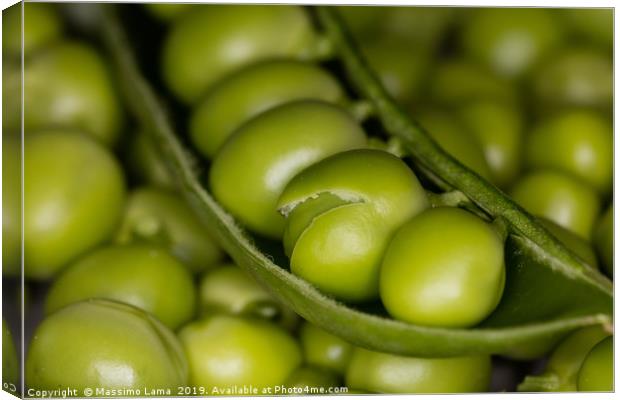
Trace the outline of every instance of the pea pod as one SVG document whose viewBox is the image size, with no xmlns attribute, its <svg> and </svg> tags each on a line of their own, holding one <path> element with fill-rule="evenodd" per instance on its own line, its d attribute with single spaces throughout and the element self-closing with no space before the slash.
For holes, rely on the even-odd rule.
<svg viewBox="0 0 620 400">
<path fill-rule="evenodd" d="M 452 329 L 423 327 L 387 319 L 347 307 L 325 296 L 303 280 L 294 276 L 273 262 L 271 257 L 261 252 L 234 220 L 209 194 L 201 184 L 187 151 L 176 137 L 151 88 L 140 73 L 118 20 L 109 14 L 103 27 L 106 43 L 126 88 L 127 101 L 135 114 L 152 134 L 176 177 L 182 191 L 200 217 L 218 236 L 237 264 L 247 270 L 276 296 L 305 318 L 326 330 L 354 344 L 385 352 L 432 357 L 501 352 L 552 335 L 591 325 L 608 325 L 611 306 L 610 284 L 608 280 L 582 266 L 527 215 L 523 210 L 438 149 L 404 114 L 400 113 L 362 61 L 330 10 L 319 8 L 322 22 L 354 82 L 373 103 L 388 132 L 402 139 L 417 163 L 455 188 L 460 189 L 486 212 L 499 214 L 509 222 L 511 232 L 507 241 L 509 248 L 506 253 L 511 255 L 502 302 L 483 326 L 473 329 Z M 545 299 L 544 304 L 533 299 Z"/>
</svg>

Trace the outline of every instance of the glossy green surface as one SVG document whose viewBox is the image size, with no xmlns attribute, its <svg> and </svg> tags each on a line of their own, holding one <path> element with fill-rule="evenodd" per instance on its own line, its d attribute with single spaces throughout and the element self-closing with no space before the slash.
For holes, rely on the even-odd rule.
<svg viewBox="0 0 620 400">
<path fill-rule="evenodd" d="M 21 195 L 21 145 L 19 137 L 3 134 L 2 139 L 2 242 L 2 271 L 3 275 L 19 275 L 21 268 L 21 212 L 22 208 Z"/>
<path fill-rule="evenodd" d="M 159 244 L 165 247 L 191 271 L 197 273 L 215 266 L 224 256 L 223 252 L 195 215 L 185 200 L 172 191 L 147 186 L 134 189 L 129 195 L 124 212 L 123 220 L 116 235 L 118 242 L 129 243 L 135 241 L 145 241 Z"/>
<path fill-rule="evenodd" d="M 543 64 L 534 74 L 532 80 L 532 91 L 539 104 L 539 111 L 544 112 L 548 109 L 559 108 L 570 106 L 579 106 L 598 107 L 606 110 L 611 108 L 613 93 L 613 63 L 609 56 L 596 50 L 584 48 L 570 48 L 550 56 L 548 61 Z"/>
<path fill-rule="evenodd" d="M 362 129 L 349 113 L 338 107 L 325 102 L 305 100 L 290 103 L 274 108 L 247 122 L 231 136 L 214 159 L 209 176 L 209 180 L 214 197 L 232 214 L 251 230 L 265 236 L 280 239 L 284 229 L 284 218 L 277 213 L 276 202 L 289 180 L 306 167 L 335 153 L 364 146 L 366 141 L 365 135 Z"/>
<path fill-rule="evenodd" d="M 24 106 L 25 112 L 24 126 L 26 131 L 35 131 L 51 128 L 63 128 L 75 130 L 91 135 L 106 145 L 113 145 L 118 139 L 122 122 L 121 107 L 110 72 L 103 58 L 89 45 L 77 42 L 63 42 L 49 48 L 29 60 L 24 67 Z"/>
<path fill-rule="evenodd" d="M 398 230 L 386 250 L 380 272 L 380 289 L 381 299 L 387 310 L 394 318 L 419 325 L 450 327 L 467 327 L 476 325 L 489 315 L 498 304 L 504 289 L 505 275 L 503 240 L 492 226 L 470 213 L 461 209 L 449 207 L 440 207 L 424 211 L 413 218 Z"/>
<path fill-rule="evenodd" d="M 93 251 L 70 266 L 55 280 L 46 298 L 45 311 L 49 314 L 69 304 L 92 298 L 105 298 L 130 304 L 149 312 L 170 328 L 174 330 L 194 316 L 197 295 L 191 275 L 186 268 L 163 248 L 147 244 L 133 244 L 106 247 Z"/>
<path fill-rule="evenodd" d="M 196 107 L 193 111 L 189 126 L 192 142 L 204 156 L 212 158 L 230 135 L 246 121 L 262 112 L 291 101 L 306 99 L 314 99 L 334 103 L 344 103 L 345 95 L 337 80 L 319 66 L 306 62 L 291 60 L 271 60 L 248 66 L 218 83 Z"/>
<path fill-rule="evenodd" d="M 125 185 L 120 165 L 105 147 L 83 134 L 58 131 L 26 135 L 24 146 L 24 251 L 25 277 L 35 279 L 47 279 L 75 258 L 112 237 L 113 232 L 120 220 L 125 200 Z"/>
<path fill-rule="evenodd" d="M 527 137 L 525 152 L 525 162 L 529 168 L 548 168 L 560 170 L 582 179 L 596 188 L 602 195 L 611 191 L 613 172 L 613 133 L 611 123 L 600 114 L 585 110 L 577 110 L 562 113 L 540 122 Z"/>
<path fill-rule="evenodd" d="M 298 316 L 289 308 L 275 300 L 271 294 L 243 270 L 236 266 L 227 264 L 206 272 L 201 279 L 199 287 L 200 307 L 203 314 L 208 315 L 212 313 L 223 313 L 259 317 L 276 321 L 286 328 L 293 328 L 298 322 Z"/>
<path fill-rule="evenodd" d="M 126 304 L 100 299 L 72 304 L 50 315 L 36 329 L 26 360 L 26 388 L 43 389 L 76 388 L 80 397 L 85 388 L 122 389 L 174 389 L 187 384 L 187 362 L 180 344 L 172 332 L 148 313 Z"/>
<path fill-rule="evenodd" d="M 192 8 L 190 4 L 184 3 L 161 3 L 145 3 L 144 5 L 147 10 L 155 17 L 161 20 L 166 22 L 170 22 L 180 17 L 184 14 L 188 12 Z"/>
<path fill-rule="evenodd" d="M 353 350 L 353 346 L 339 337 L 335 336 L 308 322 L 305 322 L 300 331 L 300 341 L 304 356 L 305 363 L 314 366 L 332 371 L 341 375 L 344 374 L 350 360 Z"/>
<path fill-rule="evenodd" d="M 461 60 L 449 60 L 442 63 L 436 67 L 430 84 L 429 95 L 433 101 L 443 105 L 461 105 L 470 101 L 485 100 L 497 100 L 511 102 L 517 100 L 516 87 L 509 81 L 474 63 Z"/>
<path fill-rule="evenodd" d="M 572 251 L 590 266 L 596 269 L 598 265 L 596 254 L 592 245 L 589 241 L 552 221 L 545 218 L 540 218 L 539 220 L 543 226 L 547 229 L 557 238 L 563 243 Z"/>
<path fill-rule="evenodd" d="M 22 2 L 8 8 L 2 12 L 2 51 L 19 58 L 23 50 L 24 55 L 29 56 L 34 52 L 55 41 L 61 36 L 62 27 L 60 18 L 55 5 L 48 3 L 44 3 L 24 2 L 24 15 L 23 48 L 22 45 Z"/>
<path fill-rule="evenodd" d="M 509 76 L 519 76 L 526 72 L 539 60 L 558 44 L 562 36 L 561 27 L 557 18 L 551 10 L 540 8 L 481 8 L 472 10 L 468 17 L 468 22 L 463 33 L 463 47 L 467 55 L 473 59 L 489 67 L 500 75 Z"/>
<path fill-rule="evenodd" d="M 271 323 L 260 320 L 244 319 L 239 317 L 219 315 L 188 324 L 179 334 L 189 360 L 190 370 L 190 385 L 204 386 L 209 389 L 215 386 L 225 389 L 231 389 L 235 386 L 251 385 L 260 390 L 282 384 L 301 363 L 302 359 L 298 344 L 288 333 Z"/>
<path fill-rule="evenodd" d="M 415 358 L 375 352 L 360 348 L 356 348 L 346 374 L 346 383 L 348 387 L 378 393 L 455 393 L 482 392 L 487 391 L 490 383 L 491 367 L 490 357 L 486 355 L 454 358 Z"/>
<path fill-rule="evenodd" d="M 300 394 L 304 395 L 309 394 L 315 394 L 328 393 L 326 389 L 337 387 L 339 386 L 340 381 L 336 375 L 332 372 L 313 367 L 306 367 L 308 366 L 299 368 L 285 381 L 284 386 L 288 388 L 294 388 L 302 390 Z"/>
<path fill-rule="evenodd" d="M 307 58 L 314 49 L 315 37 L 310 21 L 305 11 L 300 6 L 234 5 L 203 5 L 174 23 L 164 42 L 162 57 L 163 77 L 169 88 L 174 94 L 186 103 L 194 103 L 207 93 L 215 83 L 226 75 L 245 65 L 270 58 Z"/>
<path fill-rule="evenodd" d="M 306 280 L 323 292 L 342 300 L 358 302 L 376 298 L 378 294 L 379 267 L 386 247 L 392 234 L 401 224 L 427 207 L 428 203 L 424 190 L 413 173 L 403 161 L 389 153 L 378 150 L 353 150 L 337 154 L 311 166 L 298 175 L 289 183 L 278 201 L 278 210 L 288 217 L 284 239 L 285 249 L 289 254 L 292 272 Z"/>
<path fill-rule="evenodd" d="M 593 239 L 594 245 L 600 257 L 603 266 L 608 275 L 613 276 L 614 262 L 614 232 L 613 209 L 613 205 L 607 208 L 602 217 L 600 217 L 594 231 Z"/>
<path fill-rule="evenodd" d="M 613 391 L 614 385 L 614 364 L 613 341 L 613 337 L 609 336 L 597 344 L 587 355 L 579 371 L 577 382 L 577 391 L 598 392 L 609 392 Z"/>
<path fill-rule="evenodd" d="M 2 322 L 2 383 L 6 385 L 2 387 L 6 391 L 9 383 L 17 387 L 19 384 L 19 361 L 13 336 L 7 324 L 3 317 Z"/>
<path fill-rule="evenodd" d="M 547 170 L 539 170 L 523 176 L 514 186 L 511 191 L 512 198 L 532 214 L 546 218 L 584 238 L 588 239 L 601 207 L 600 200 L 595 190 L 586 184 L 564 173 Z"/>
<path fill-rule="evenodd" d="M 414 116 L 426 130 L 429 134 L 442 148 L 459 161 L 486 179 L 491 179 L 491 170 L 485 158 L 485 153 L 480 140 L 472 134 L 464 124 L 453 117 L 449 113 L 437 110 L 430 109 L 428 110 L 422 110 L 418 113 L 414 112 Z"/>
<path fill-rule="evenodd" d="M 130 169 L 137 179 L 144 184 L 150 184 L 157 187 L 171 189 L 175 189 L 176 183 L 163 159 L 158 152 L 151 138 L 146 132 L 141 131 L 136 133 L 131 140 L 127 156 Z"/>
<path fill-rule="evenodd" d="M 472 136 L 476 138 L 483 151 L 486 162 L 489 167 L 492 181 L 501 187 L 506 187 L 511 184 L 520 172 L 522 160 L 524 123 L 522 114 L 515 106 L 508 103 L 502 103 L 495 101 L 471 102 L 459 109 L 459 115 Z"/>
</svg>

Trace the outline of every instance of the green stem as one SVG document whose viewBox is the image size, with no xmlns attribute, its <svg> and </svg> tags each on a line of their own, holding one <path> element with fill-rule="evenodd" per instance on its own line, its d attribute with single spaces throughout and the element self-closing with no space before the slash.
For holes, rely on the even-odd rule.
<svg viewBox="0 0 620 400">
<path fill-rule="evenodd" d="M 500 190 L 460 163 L 443 150 L 408 113 L 401 109 L 387 92 L 367 63 L 334 7 L 321 6 L 317 8 L 319 21 L 330 39 L 352 82 L 362 96 L 372 103 L 376 114 L 389 134 L 401 139 L 417 164 L 424 170 L 428 170 L 450 187 L 461 191 L 485 212 L 495 217 L 502 217 L 507 221 L 509 230 L 527 239 L 528 243 L 536 251 L 543 254 L 550 267 L 561 271 L 568 276 L 580 276 L 592 286 L 612 297 L 612 286 L 610 281 L 598 273 L 594 273 L 542 227 L 533 217 Z"/>
</svg>

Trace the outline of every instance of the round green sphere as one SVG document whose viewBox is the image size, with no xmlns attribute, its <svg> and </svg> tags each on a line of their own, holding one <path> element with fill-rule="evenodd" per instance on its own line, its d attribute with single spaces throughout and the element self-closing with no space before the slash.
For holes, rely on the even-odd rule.
<svg viewBox="0 0 620 400">
<path fill-rule="evenodd" d="M 415 358 L 376 352 L 356 347 L 345 377 L 346 385 L 354 389 L 378 393 L 408 394 L 419 393 L 454 393 L 485 392 L 489 388 L 491 376 L 491 360 L 489 355 L 448 358 Z"/>
<path fill-rule="evenodd" d="M 166 248 L 192 272 L 198 273 L 214 266 L 224 257 L 223 251 L 208 232 L 186 201 L 177 194 L 169 190 L 148 186 L 135 188 L 129 195 L 126 205 L 122 222 L 116 235 L 117 241 L 127 243 L 144 241 L 158 244 Z"/>
<path fill-rule="evenodd" d="M 259 390 L 283 384 L 290 375 L 300 366 L 302 358 L 299 346 L 292 336 L 276 325 L 262 320 L 245 319 L 232 316 L 218 315 L 194 322 L 183 328 L 179 335 L 189 360 L 190 375 L 189 384 L 204 387 L 210 391 L 214 386 L 223 389 L 231 389 L 235 386 L 251 385 Z"/>
<path fill-rule="evenodd" d="M 459 328 L 473 326 L 485 319 L 496 307 L 503 293 L 505 279 L 504 244 L 502 239 L 492 226 L 467 211 L 449 207 L 439 207 L 422 212 L 399 229 L 387 248 L 380 271 L 380 292 L 382 301 L 388 312 L 396 319 L 419 325 Z"/>
<path fill-rule="evenodd" d="M 344 103 L 345 95 L 337 80 L 320 67 L 310 63 L 293 60 L 272 60 L 248 66 L 218 83 L 196 107 L 193 111 L 189 128 L 192 141 L 198 150 L 206 157 L 213 158 L 226 140 L 237 128 L 249 119 L 276 106 L 296 100 L 313 99 L 334 103 Z"/>
<path fill-rule="evenodd" d="M 614 364 L 613 341 L 613 336 L 609 336 L 600 342 L 589 352 L 580 368 L 577 380 L 577 391 L 598 392 L 609 392 L 613 391 L 614 383 Z"/>
<path fill-rule="evenodd" d="M 22 231 L 21 226 L 22 207 L 21 190 L 21 149 L 19 137 L 6 134 L 3 134 L 2 139 L 2 257 L 2 271 L 3 275 L 19 276 L 21 269 L 21 235 Z"/>
<path fill-rule="evenodd" d="M 343 375 L 347 367 L 353 352 L 353 346 L 344 340 L 327 332 L 311 323 L 305 322 L 300 331 L 300 341 L 303 351 L 305 363 L 317 367 L 332 371 L 338 374 Z"/>
<path fill-rule="evenodd" d="M 533 169 L 549 168 L 564 171 L 583 180 L 594 187 L 602 194 L 610 192 L 612 184 L 613 168 L 613 133 L 611 123 L 602 116 L 594 112 L 582 110 L 565 112 L 540 122 L 527 137 L 525 152 L 526 164 Z"/>
<path fill-rule="evenodd" d="M 313 394 L 329 394 L 328 390 L 339 386 L 340 382 L 339 377 L 332 372 L 318 368 L 305 366 L 297 369 L 286 381 L 283 386 L 288 390 L 293 389 L 297 389 L 294 394 L 304 395 Z"/>
<path fill-rule="evenodd" d="M 55 5 L 50 3 L 23 2 L 19 3 L 3 11 L 2 38 L 2 50 L 18 58 L 22 53 L 26 56 L 30 55 L 34 52 L 39 50 L 59 39 L 62 33 L 62 22 Z M 23 47 L 22 44 L 22 5 L 23 3 L 23 20 L 24 24 L 23 35 Z"/>
<path fill-rule="evenodd" d="M 125 184 L 120 165 L 105 147 L 83 134 L 60 132 L 48 132 L 37 134 L 27 134 L 24 143 L 24 251 L 25 277 L 35 279 L 47 279 L 78 256 L 111 238 L 121 217 L 125 199 Z"/>
<path fill-rule="evenodd" d="M 510 193 L 514 200 L 534 215 L 546 218 L 586 239 L 590 238 L 591 232 L 601 207 L 599 196 L 593 188 L 579 180 L 564 173 L 551 170 L 538 170 L 525 175 L 515 184 Z"/>
<path fill-rule="evenodd" d="M 339 107 L 325 102 L 310 100 L 304 100 L 285 104 L 263 113 L 247 122 L 230 137 L 213 160 L 209 177 L 212 192 L 217 200 L 234 216 L 251 230 L 267 237 L 279 239 L 284 231 L 284 219 L 277 211 L 276 202 L 288 182 L 301 170 L 335 153 L 365 146 L 366 138 L 363 130 L 350 114 Z"/>
<path fill-rule="evenodd" d="M 25 368 L 27 389 L 49 390 L 61 388 L 77 389 L 81 397 L 85 388 L 101 388 L 105 390 L 140 389 L 165 389 L 176 390 L 177 386 L 187 385 L 187 362 L 180 343 L 172 332 L 151 315 L 132 306 L 108 300 L 97 299 L 72 304 L 50 315 L 37 327 L 28 351 Z"/>
<path fill-rule="evenodd" d="M 323 292 L 345 301 L 358 302 L 375 299 L 379 290 L 379 267 L 389 240 L 397 228 L 410 218 L 429 206 L 426 194 L 416 177 L 406 164 L 396 156 L 381 150 L 352 150 L 337 154 L 311 166 L 300 173 L 288 184 L 278 202 L 278 210 L 288 217 L 284 238 L 284 247 L 290 258 L 291 271 L 311 283 Z"/>
<path fill-rule="evenodd" d="M 178 98 L 187 103 L 194 103 L 207 93 L 218 80 L 244 66 L 255 62 L 273 58 L 308 58 L 315 45 L 315 35 L 310 21 L 304 9 L 298 6 L 277 5 L 202 5 L 183 17 L 175 21 L 164 42 L 162 55 L 163 77 L 169 88 Z"/>
<path fill-rule="evenodd" d="M 162 248 L 147 244 L 132 244 L 106 247 L 93 251 L 70 266 L 55 280 L 48 293 L 45 305 L 46 314 L 49 314 L 69 304 L 92 298 L 105 298 L 130 304 L 149 312 L 170 328 L 174 330 L 193 317 L 196 303 L 196 291 L 192 277 L 185 267 Z"/>
</svg>

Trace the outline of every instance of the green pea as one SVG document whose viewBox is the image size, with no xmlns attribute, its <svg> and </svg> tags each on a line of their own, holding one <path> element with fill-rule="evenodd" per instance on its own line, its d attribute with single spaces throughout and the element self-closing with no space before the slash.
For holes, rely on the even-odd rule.
<svg viewBox="0 0 620 400">
<path fill-rule="evenodd" d="M 21 195 L 21 149 L 19 137 L 3 134 L 2 139 L 2 222 L 2 274 L 7 275 L 16 276 L 20 274 L 21 270 L 21 212 L 22 208 Z"/>
<path fill-rule="evenodd" d="M 285 248 L 290 256 L 291 271 L 317 287 L 325 293 L 350 302 L 359 302 L 376 298 L 378 294 L 379 267 L 386 247 L 391 236 L 401 224 L 427 207 L 428 203 L 424 190 L 413 173 L 403 161 L 389 153 L 378 150 L 352 150 L 337 154 L 311 166 L 296 176 L 286 187 L 278 202 L 278 208 L 287 218 L 287 225 L 284 237 Z"/>
<path fill-rule="evenodd" d="M 356 389 L 378 393 L 452 393 L 483 392 L 487 390 L 490 384 L 491 366 L 490 357 L 486 355 L 449 358 L 415 358 L 376 352 L 356 347 L 345 377 L 347 386 Z"/>
<path fill-rule="evenodd" d="M 125 199 L 125 184 L 120 166 L 107 149 L 83 134 L 62 132 L 47 132 L 38 134 L 27 134 L 24 143 L 24 251 L 25 277 L 35 279 L 45 279 L 52 276 L 70 261 L 112 237 L 120 218 Z"/>
<path fill-rule="evenodd" d="M 613 391 L 614 381 L 613 367 L 614 363 L 613 348 L 613 337 L 609 336 L 597 344 L 587 355 L 579 371 L 577 382 L 577 388 L 580 391 L 597 392 L 609 392 Z"/>
<path fill-rule="evenodd" d="M 300 340 L 304 355 L 304 359 L 307 364 L 335 372 L 339 374 L 344 374 L 350 360 L 353 350 L 353 346 L 339 337 L 333 335 L 310 323 L 306 322 L 302 327 L 300 331 Z"/>
<path fill-rule="evenodd" d="M 459 111 L 459 115 L 472 136 L 476 138 L 483 151 L 486 162 L 489 167 L 492 181 L 501 187 L 506 187 L 511 184 L 520 172 L 522 153 L 523 130 L 524 122 L 521 114 L 513 104 L 494 101 L 479 101 L 463 106 Z"/>
<path fill-rule="evenodd" d="M 51 128 L 60 128 L 73 129 L 91 135 L 104 144 L 111 145 L 117 141 L 122 123 L 122 113 L 119 100 L 115 91 L 111 75 L 104 61 L 98 53 L 88 45 L 76 42 L 64 42 L 52 47 L 30 59 L 24 66 L 24 107 L 27 111 L 24 115 L 24 130 L 33 131 Z M 15 98 L 19 98 L 18 92 Z"/>
<path fill-rule="evenodd" d="M 422 46 L 415 46 L 409 41 L 401 39 L 386 37 L 379 37 L 362 43 L 362 49 L 371 66 L 376 72 L 389 93 L 399 101 L 408 102 L 420 97 L 426 77 L 431 65 L 431 53 Z"/>
<path fill-rule="evenodd" d="M 250 5 L 202 5 L 174 23 L 164 43 L 162 64 L 164 79 L 171 91 L 186 103 L 194 103 L 207 93 L 214 83 L 233 71 L 251 63 L 271 58 L 308 58 L 314 50 L 316 38 L 309 19 L 304 9 L 298 6 Z"/>
<path fill-rule="evenodd" d="M 525 151 L 526 163 L 530 168 L 550 168 L 564 171 L 577 177 L 594 186 L 600 193 L 605 194 L 611 190 L 613 170 L 613 134 L 611 125 L 607 120 L 597 113 L 585 110 L 578 110 L 563 113 L 542 121 L 536 126 L 527 138 Z"/>
<path fill-rule="evenodd" d="M 200 305 L 203 313 L 207 315 L 214 312 L 226 313 L 236 315 L 256 316 L 276 321 L 286 328 L 292 328 L 297 325 L 298 317 L 291 309 L 276 301 L 263 287 L 244 271 L 234 265 L 223 265 L 205 273 L 200 282 Z"/>
<path fill-rule="evenodd" d="M 101 388 L 107 390 L 140 389 L 150 388 L 174 390 L 187 384 L 187 362 L 180 344 L 172 332 L 148 313 L 129 305 L 108 300 L 97 299 L 72 304 L 50 315 L 37 327 L 30 345 L 26 361 L 26 387 L 43 390 L 63 388 L 77 389 L 80 396 L 85 388 Z"/>
<path fill-rule="evenodd" d="M 478 139 L 472 135 L 466 127 L 455 118 L 453 118 L 447 113 L 437 110 L 428 109 L 430 110 L 423 110 L 416 114 L 416 118 L 422 125 L 433 139 L 447 152 L 466 166 L 474 171 L 487 180 L 491 180 L 491 171 L 487 163 L 483 149 Z"/>
<path fill-rule="evenodd" d="M 193 143 L 202 154 L 210 158 L 214 156 L 229 136 L 247 120 L 265 111 L 294 100 L 315 99 L 335 103 L 344 103 L 345 95 L 337 80 L 321 68 L 313 64 L 294 60 L 272 60 L 248 66 L 225 79 L 214 87 L 193 111 L 189 129 Z"/>
<path fill-rule="evenodd" d="M 539 218 L 539 222 L 546 228 L 569 249 L 572 251 L 590 266 L 596 270 L 598 267 L 598 263 L 595 251 L 592 245 L 589 241 L 567 229 L 545 218 Z"/>
<path fill-rule="evenodd" d="M 231 316 L 219 315 L 188 324 L 179 334 L 180 338 L 189 360 L 190 370 L 190 385 L 202 386 L 209 389 L 213 387 L 228 388 L 235 386 L 251 385 L 259 390 L 283 384 L 290 375 L 300 366 L 302 359 L 298 344 L 288 333 L 271 323 L 261 320 L 254 320 Z"/>
<path fill-rule="evenodd" d="M 60 17 L 57 12 L 55 5 L 46 3 L 23 2 L 23 18 L 24 22 L 23 37 L 23 48 L 22 45 L 22 2 L 3 11 L 2 44 L 3 52 L 8 52 L 12 55 L 18 57 L 22 54 L 28 56 L 55 41 L 61 36 L 62 24 Z"/>
<path fill-rule="evenodd" d="M 191 276 L 185 267 L 163 249 L 152 245 L 134 244 L 130 245 L 105 247 L 88 254 L 66 269 L 54 282 L 47 296 L 45 307 L 47 315 L 66 305 L 91 298 L 106 298 L 123 302 L 143 309 L 151 313 L 171 329 L 176 329 L 193 316 L 196 302 L 196 290 Z"/>
<path fill-rule="evenodd" d="M 7 324 L 3 317 L 2 322 L 2 381 L 3 385 L 13 384 L 16 388 L 19 384 L 19 362 L 13 338 L 13 336 Z M 7 391 L 7 386 L 3 386 L 4 390 Z"/>
<path fill-rule="evenodd" d="M 478 62 L 489 67 L 498 74 L 511 77 L 522 75 L 559 43 L 563 35 L 560 25 L 551 11 L 541 8 L 501 8 L 480 8 L 473 11 L 469 17 L 462 36 L 463 40 L 463 47 L 467 55 Z"/>
<path fill-rule="evenodd" d="M 611 58 L 607 54 L 588 48 L 570 48 L 551 55 L 548 61 L 538 69 L 531 79 L 532 91 L 539 104 L 537 108 L 542 112 L 547 112 L 551 109 L 573 106 L 597 107 L 606 110 L 610 109 L 613 99 L 613 66 Z"/>
<path fill-rule="evenodd" d="M 286 388 L 291 388 L 300 389 L 302 395 L 311 394 L 327 394 L 330 388 L 338 387 L 340 381 L 336 375 L 332 372 L 313 367 L 304 366 L 297 369 L 286 381 L 283 386 Z"/>
<path fill-rule="evenodd" d="M 439 207 L 422 212 L 409 221 L 399 229 L 387 248 L 380 271 L 380 292 L 382 301 L 390 315 L 397 319 L 420 325 L 448 327 L 467 327 L 476 325 L 484 319 L 494 310 L 502 296 L 505 281 L 504 244 L 501 237 L 492 226 L 467 211 L 450 207 Z"/>
<path fill-rule="evenodd" d="M 595 190 L 586 184 L 564 173 L 551 170 L 538 170 L 530 173 L 521 178 L 511 190 L 511 197 L 532 214 L 546 218 L 586 239 L 590 237 L 590 233 L 601 207 L 600 200 Z"/>
<path fill-rule="evenodd" d="M 134 241 L 143 241 L 157 243 L 164 246 L 192 272 L 197 273 L 215 266 L 225 255 L 212 236 L 198 219 L 188 204 L 181 197 L 169 190 L 145 186 L 133 190 L 130 194 L 125 208 L 123 220 L 116 235 L 118 242 L 127 243 Z"/>
<path fill-rule="evenodd" d="M 192 9 L 192 5 L 185 3 L 161 3 L 145 3 L 144 6 L 148 11 L 152 15 L 158 19 L 167 22 L 171 22 L 174 20 L 180 18 L 184 14 L 188 13 L 188 11 Z"/>
<path fill-rule="evenodd" d="M 497 100 L 505 102 L 515 102 L 517 98 L 517 92 L 515 86 L 509 81 L 473 63 L 465 61 L 448 60 L 435 68 L 435 74 L 430 85 L 429 94 L 433 101 L 439 104 L 446 105 L 461 105 L 469 101 L 486 100 Z"/>
<path fill-rule="evenodd" d="M 171 189 L 176 189 L 176 183 L 174 178 L 164 160 L 159 153 L 152 138 L 149 136 L 148 132 L 140 131 L 133 136 L 129 146 L 130 149 L 127 155 L 129 167 L 138 180 L 142 183 L 149 184 L 162 188 Z"/>
<path fill-rule="evenodd" d="M 214 159 L 211 168 L 209 178 L 213 194 L 222 205 L 250 229 L 262 235 L 273 238 L 280 238 L 284 229 L 284 219 L 276 210 L 276 202 L 288 181 L 304 168 L 335 153 L 346 150 L 365 146 L 366 139 L 363 131 L 353 117 L 342 109 L 328 103 L 317 101 L 304 100 L 289 103 L 272 109 L 247 122 L 231 136 Z"/>
<path fill-rule="evenodd" d="M 595 228 L 593 239 L 594 244 L 602 262 L 603 267 L 609 276 L 613 276 L 614 262 L 613 264 L 614 242 L 614 232 L 613 225 L 614 227 L 613 214 L 613 205 L 611 204 L 599 219 Z"/>
<path fill-rule="evenodd" d="M 612 8 L 562 8 L 561 11 L 565 21 L 569 27 L 577 33 L 595 43 L 604 46 L 607 50 L 613 45 L 614 13 Z"/>
</svg>

